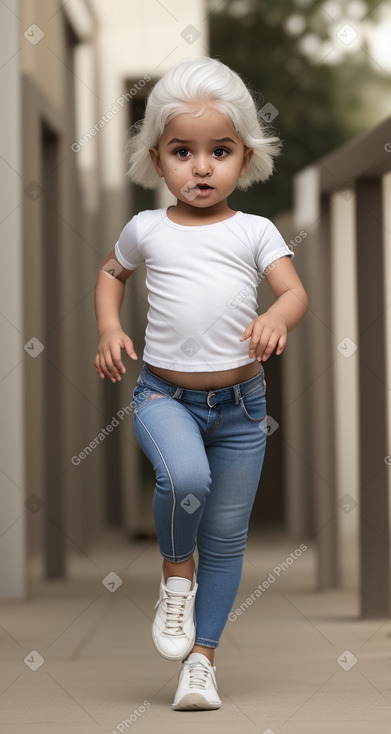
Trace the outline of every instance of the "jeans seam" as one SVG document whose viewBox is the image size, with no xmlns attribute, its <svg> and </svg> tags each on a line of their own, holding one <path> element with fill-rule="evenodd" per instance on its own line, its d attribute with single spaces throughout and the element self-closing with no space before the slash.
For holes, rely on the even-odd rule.
<svg viewBox="0 0 391 734">
<path fill-rule="evenodd" d="M 217 641 L 208 639 L 208 638 L 201 637 L 197 637 L 197 635 L 196 634 L 195 643 L 196 644 L 203 644 L 203 642 L 211 642 L 215 644 L 216 646 L 220 643 Z M 206 644 L 205 646 L 207 646 Z"/>
<path fill-rule="evenodd" d="M 260 418 L 254 418 L 250 416 L 245 407 L 244 404 L 241 404 L 242 411 L 245 417 L 249 420 L 254 423 L 260 423 L 266 420 L 267 419 L 267 415 L 264 416 Z"/>
<path fill-rule="evenodd" d="M 162 460 L 167 472 L 169 478 L 172 491 L 173 501 L 173 506 L 171 516 L 171 539 L 173 554 L 174 558 L 176 555 L 175 551 L 174 532 L 174 518 L 176 503 L 175 490 L 171 474 L 167 465 L 160 449 L 155 440 L 139 416 L 136 413 L 135 415 L 138 419 L 155 446 Z"/>
<path fill-rule="evenodd" d="M 166 558 L 164 554 L 162 552 L 160 547 L 160 552 L 164 559 L 169 561 L 170 562 L 174 563 L 178 562 L 182 562 L 182 558 L 184 561 L 189 559 L 193 556 L 196 546 L 196 544 L 194 544 L 193 548 L 190 554 L 175 555 L 171 555 L 170 558 Z"/>
<path fill-rule="evenodd" d="M 220 414 L 218 418 L 217 424 L 215 423 L 212 428 L 208 431 L 205 432 L 205 436 L 207 436 L 213 433 L 219 426 L 221 422 L 222 416 L 220 411 Z"/>
</svg>

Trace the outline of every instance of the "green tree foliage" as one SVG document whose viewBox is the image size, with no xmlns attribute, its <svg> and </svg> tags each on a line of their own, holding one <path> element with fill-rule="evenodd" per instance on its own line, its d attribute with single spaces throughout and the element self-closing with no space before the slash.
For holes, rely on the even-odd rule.
<svg viewBox="0 0 391 734">
<path fill-rule="evenodd" d="M 236 191 L 229 200 L 233 208 L 270 217 L 292 205 L 292 177 L 296 172 L 377 123 L 386 116 L 380 102 L 389 91 L 389 75 L 373 62 L 369 54 L 364 31 L 377 17 L 378 0 L 369 0 L 313 2 L 308 0 L 209 0 L 210 44 L 210 55 L 219 59 L 239 73 L 255 96 L 260 106 L 269 102 L 279 111 L 276 117 L 267 124 L 271 135 L 277 133 L 283 142 L 282 151 L 276 162 L 276 171 L 266 184 L 257 184 L 245 192 Z M 359 33 L 352 51 L 336 34 L 346 22 Z"/>
</svg>

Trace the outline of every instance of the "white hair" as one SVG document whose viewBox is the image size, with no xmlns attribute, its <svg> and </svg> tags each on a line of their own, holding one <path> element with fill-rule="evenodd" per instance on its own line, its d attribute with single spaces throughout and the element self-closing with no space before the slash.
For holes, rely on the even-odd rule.
<svg viewBox="0 0 391 734">
<path fill-rule="evenodd" d="M 161 180 L 156 172 L 148 150 L 157 145 L 166 125 L 177 115 L 189 111 L 189 103 L 198 102 L 210 102 L 227 120 L 246 146 L 254 151 L 248 168 L 244 176 L 239 179 L 237 185 L 238 189 L 246 189 L 255 182 L 267 180 L 273 171 L 273 158 L 280 153 L 280 138 L 265 135 L 265 128 L 253 97 L 238 74 L 217 59 L 206 57 L 191 59 L 183 59 L 173 66 L 154 86 L 148 95 L 144 118 L 133 125 L 130 131 L 132 135 L 127 145 L 130 166 L 127 173 L 131 181 L 149 189 L 155 189 Z"/>
</svg>

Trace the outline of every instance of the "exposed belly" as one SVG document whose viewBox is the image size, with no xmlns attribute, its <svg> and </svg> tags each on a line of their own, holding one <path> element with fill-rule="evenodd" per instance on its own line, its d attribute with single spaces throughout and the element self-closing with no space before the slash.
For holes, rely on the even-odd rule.
<svg viewBox="0 0 391 734">
<path fill-rule="evenodd" d="M 237 368 L 222 371 L 210 372 L 183 372 L 156 367 L 146 363 L 149 370 L 162 379 L 166 381 L 184 388 L 199 390 L 211 390 L 218 389 L 236 384 L 252 378 L 259 373 L 261 366 L 257 359 L 250 363 Z"/>
</svg>

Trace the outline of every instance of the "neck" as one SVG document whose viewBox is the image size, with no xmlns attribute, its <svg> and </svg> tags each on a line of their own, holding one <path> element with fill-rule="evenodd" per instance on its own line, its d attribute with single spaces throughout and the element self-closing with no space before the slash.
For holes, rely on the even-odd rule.
<svg viewBox="0 0 391 734">
<path fill-rule="evenodd" d="M 217 222 L 221 221 L 235 214 L 235 210 L 230 209 L 226 199 L 208 207 L 195 207 L 188 203 L 177 200 L 176 205 L 168 207 L 167 212 L 168 217 L 176 221 L 184 223 L 189 222 L 194 223 L 198 222 L 199 224 Z"/>
</svg>

